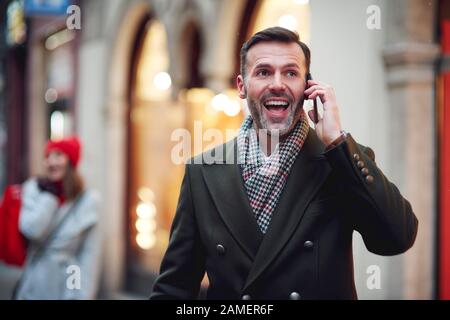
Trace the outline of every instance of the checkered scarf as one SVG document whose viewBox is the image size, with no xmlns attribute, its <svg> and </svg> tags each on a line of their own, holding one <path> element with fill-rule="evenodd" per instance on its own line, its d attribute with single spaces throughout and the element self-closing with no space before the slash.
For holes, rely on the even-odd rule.
<svg viewBox="0 0 450 320">
<path fill-rule="evenodd" d="M 267 158 L 260 148 L 256 131 L 253 127 L 253 119 L 249 115 L 244 121 L 238 134 L 239 161 L 247 194 L 256 219 L 261 231 L 265 234 L 286 182 L 291 168 L 307 136 L 309 129 L 309 124 L 304 111 L 302 116 L 285 141 L 276 145 L 270 156 Z M 267 136 L 260 133 L 260 140 Z"/>
</svg>

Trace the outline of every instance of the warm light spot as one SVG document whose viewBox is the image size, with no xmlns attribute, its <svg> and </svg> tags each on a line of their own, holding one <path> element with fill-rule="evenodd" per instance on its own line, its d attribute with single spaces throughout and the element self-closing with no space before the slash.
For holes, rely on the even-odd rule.
<svg viewBox="0 0 450 320">
<path fill-rule="evenodd" d="M 166 72 L 159 72 L 154 76 L 153 81 L 154 86 L 159 90 L 166 90 L 170 88 L 172 83 L 170 75 Z"/>
<path fill-rule="evenodd" d="M 151 203 L 146 203 L 142 202 L 140 203 L 139 203 L 136 209 L 136 212 L 139 218 L 146 219 L 148 219 L 154 217 L 156 213 L 156 209 L 155 205 Z"/>
<path fill-rule="evenodd" d="M 156 224 L 154 220 L 155 219 L 145 219 L 139 218 L 136 222 L 136 228 L 139 233 L 149 233 L 153 232 L 156 228 Z"/>
<path fill-rule="evenodd" d="M 141 201 L 148 202 L 153 202 L 155 197 L 153 192 L 150 188 L 146 187 L 140 187 L 138 191 L 138 196 Z"/>
<path fill-rule="evenodd" d="M 53 50 L 62 45 L 68 42 L 73 40 L 75 37 L 75 32 L 73 32 L 67 29 L 63 29 L 63 30 L 57 32 L 48 37 L 45 41 L 45 45 L 46 49 L 51 50 Z"/>
<path fill-rule="evenodd" d="M 297 32 L 302 42 L 309 44 L 310 42 L 310 1 L 302 0 L 286 0 L 282 1 L 278 0 L 259 0 L 258 11 L 254 14 L 255 20 L 252 28 L 248 32 L 248 36 L 269 27 L 277 25 Z"/>
<path fill-rule="evenodd" d="M 233 117 L 239 114 L 241 107 L 239 101 L 233 100 L 229 100 L 227 104 L 226 106 L 225 104 L 224 113 L 228 116 Z"/>
<path fill-rule="evenodd" d="M 50 122 L 51 138 L 54 140 L 62 139 L 64 136 L 64 116 L 62 112 L 60 111 L 54 111 L 51 115 Z"/>
<path fill-rule="evenodd" d="M 136 237 L 136 241 L 139 247 L 146 250 L 150 249 L 154 246 L 156 241 L 156 237 L 152 234 L 140 233 L 138 233 Z"/>
<path fill-rule="evenodd" d="M 165 29 L 163 24 L 155 19 L 153 19 L 146 25 L 147 31 L 142 44 L 142 48 L 138 58 L 136 69 L 136 79 L 135 96 L 137 101 L 154 102 L 166 101 L 170 98 L 171 90 L 167 90 L 171 87 L 171 76 L 167 72 L 169 69 L 169 55 L 167 47 L 167 38 Z"/>
<path fill-rule="evenodd" d="M 58 94 L 57 90 L 53 88 L 50 88 L 46 90 L 44 98 L 47 103 L 54 103 L 58 98 Z"/>
<path fill-rule="evenodd" d="M 298 25 L 296 18 L 294 16 L 286 14 L 287 15 L 282 15 L 278 20 L 278 25 L 284 28 L 294 31 L 297 29 L 297 25 Z"/>
<path fill-rule="evenodd" d="M 225 106 L 229 103 L 229 99 L 227 95 L 223 93 L 221 93 L 214 96 L 211 102 L 212 107 L 216 110 L 220 111 L 224 110 Z"/>
<path fill-rule="evenodd" d="M 294 0 L 294 3 L 300 5 L 305 5 L 309 4 L 309 0 Z"/>
</svg>

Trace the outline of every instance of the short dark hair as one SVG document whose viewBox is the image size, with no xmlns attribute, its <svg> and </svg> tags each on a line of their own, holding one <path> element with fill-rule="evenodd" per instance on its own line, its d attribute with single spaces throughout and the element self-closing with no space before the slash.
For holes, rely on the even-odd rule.
<svg viewBox="0 0 450 320">
<path fill-rule="evenodd" d="M 245 71 L 247 59 L 247 54 L 251 47 L 260 42 L 272 42 L 297 43 L 300 47 L 305 55 L 306 73 L 307 75 L 309 73 L 310 65 L 310 50 L 307 45 L 300 40 L 298 33 L 281 27 L 271 27 L 258 32 L 255 34 L 242 45 L 240 53 L 240 71 L 241 75 L 245 78 Z"/>
</svg>

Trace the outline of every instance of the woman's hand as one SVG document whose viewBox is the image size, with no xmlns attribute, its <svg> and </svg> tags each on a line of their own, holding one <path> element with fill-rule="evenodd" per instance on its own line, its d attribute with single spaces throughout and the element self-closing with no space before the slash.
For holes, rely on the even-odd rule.
<svg viewBox="0 0 450 320">
<path fill-rule="evenodd" d="M 56 196 L 60 196 L 62 193 L 62 184 L 59 182 L 54 182 L 49 179 L 45 177 L 39 177 L 37 180 L 37 184 L 39 189 L 44 192 L 48 192 L 55 195 Z"/>
</svg>

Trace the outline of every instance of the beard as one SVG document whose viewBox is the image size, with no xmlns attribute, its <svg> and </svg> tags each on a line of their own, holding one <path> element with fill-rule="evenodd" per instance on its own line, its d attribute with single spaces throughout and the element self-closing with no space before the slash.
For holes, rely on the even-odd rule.
<svg viewBox="0 0 450 320">
<path fill-rule="evenodd" d="M 252 99 L 249 96 L 247 99 L 249 110 L 254 122 L 256 129 L 261 130 L 261 129 L 266 130 L 268 134 L 276 136 L 277 135 L 281 137 L 287 135 L 295 126 L 300 119 L 303 109 L 304 98 L 302 97 L 295 105 L 293 100 L 290 96 L 286 95 L 279 95 L 269 94 L 263 96 L 259 101 Z M 289 115 L 282 121 L 275 123 L 268 121 L 263 112 L 263 108 L 265 108 L 262 102 L 271 97 L 284 97 L 288 99 L 290 103 L 289 108 L 291 108 Z M 275 124 L 276 128 L 272 128 Z"/>
</svg>

